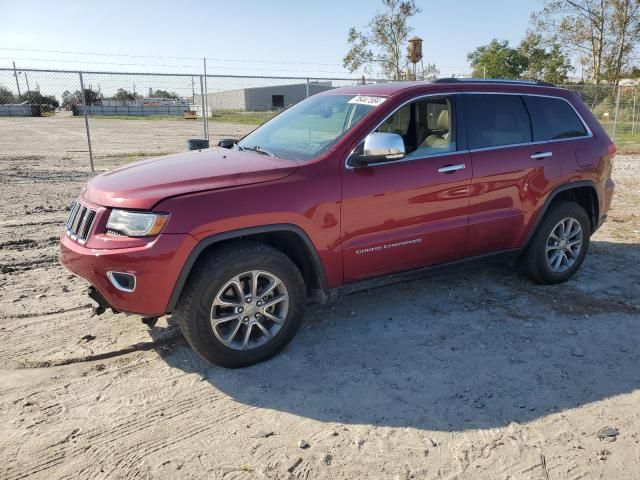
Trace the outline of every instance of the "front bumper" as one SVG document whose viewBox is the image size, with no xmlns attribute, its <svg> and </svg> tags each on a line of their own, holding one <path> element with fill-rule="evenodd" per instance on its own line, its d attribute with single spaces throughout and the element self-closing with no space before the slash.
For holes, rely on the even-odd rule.
<svg viewBox="0 0 640 480">
<path fill-rule="evenodd" d="M 112 308 L 122 312 L 138 314 L 148 317 L 159 316 L 167 313 L 167 307 L 178 277 L 190 253 L 198 242 L 189 234 L 161 234 L 145 245 L 127 248 L 109 249 L 88 248 L 77 243 L 64 234 L 61 238 L 60 253 L 60 261 L 71 272 L 83 278 L 96 288 Z M 128 272 L 136 277 L 135 291 L 130 292 L 122 291 L 114 286 L 108 278 L 107 272 Z"/>
</svg>

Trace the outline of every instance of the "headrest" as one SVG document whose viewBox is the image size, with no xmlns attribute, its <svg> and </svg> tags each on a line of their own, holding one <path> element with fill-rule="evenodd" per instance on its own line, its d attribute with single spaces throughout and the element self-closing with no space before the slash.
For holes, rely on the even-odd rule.
<svg viewBox="0 0 640 480">
<path fill-rule="evenodd" d="M 444 129 L 448 130 L 449 128 L 449 114 L 448 110 L 442 110 L 439 115 L 437 121 L 437 128 L 440 129 Z"/>
</svg>

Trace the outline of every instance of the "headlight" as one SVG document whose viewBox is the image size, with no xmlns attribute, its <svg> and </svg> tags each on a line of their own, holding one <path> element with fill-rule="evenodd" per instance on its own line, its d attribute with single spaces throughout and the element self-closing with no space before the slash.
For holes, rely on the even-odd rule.
<svg viewBox="0 0 640 480">
<path fill-rule="evenodd" d="M 137 212 L 113 209 L 106 226 L 108 232 L 113 232 L 127 236 L 134 237 L 154 236 L 158 235 L 168 220 L 168 215 L 164 214 Z"/>
</svg>

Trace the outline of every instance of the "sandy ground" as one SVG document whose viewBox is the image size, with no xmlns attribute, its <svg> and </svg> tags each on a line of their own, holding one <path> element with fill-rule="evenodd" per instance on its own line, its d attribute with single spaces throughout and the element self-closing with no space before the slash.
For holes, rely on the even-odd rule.
<svg viewBox="0 0 640 480">
<path fill-rule="evenodd" d="M 143 153 L 149 155 L 157 155 L 177 152 L 185 150 L 188 138 L 203 138 L 202 120 L 166 119 L 161 120 L 89 118 L 89 121 L 92 146 L 96 167 L 105 168 L 113 157 Z M 79 169 L 89 165 L 85 122 L 83 117 L 73 117 L 63 112 L 51 117 L 0 117 L 0 153 L 7 156 L 23 156 L 70 157 L 77 158 L 81 161 L 75 164 Z M 255 128 L 251 126 L 209 121 L 210 142 L 217 142 L 221 137 L 238 138 Z"/>
<path fill-rule="evenodd" d="M 72 277 L 57 263 L 57 240 L 67 205 L 88 178 L 85 160 L 30 157 L 0 159 L 0 430 L 0 478 L 192 478 L 233 479 L 274 478 L 378 479 L 467 478 L 481 479 L 638 478 L 640 470 L 640 204 L 640 157 L 618 157 L 615 162 L 616 197 L 609 221 L 594 237 L 590 253 L 580 273 L 566 285 L 537 287 L 506 266 L 491 266 L 352 295 L 332 307 L 312 307 L 300 332 L 283 354 L 259 366 L 233 371 L 204 365 L 186 345 L 169 317 L 150 330 L 134 317 L 107 315 L 92 319 L 82 281 Z M 599 440 L 597 432 L 607 426 L 618 428 L 618 436 Z"/>
</svg>

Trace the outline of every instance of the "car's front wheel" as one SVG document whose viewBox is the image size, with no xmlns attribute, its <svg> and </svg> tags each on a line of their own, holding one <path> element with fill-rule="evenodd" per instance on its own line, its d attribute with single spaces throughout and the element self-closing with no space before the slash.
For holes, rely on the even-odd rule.
<svg viewBox="0 0 640 480">
<path fill-rule="evenodd" d="M 523 265 L 529 277 L 541 284 L 552 284 L 564 282 L 574 275 L 581 265 L 587 253 L 591 232 L 591 225 L 587 213 L 582 206 L 573 202 L 567 202 L 556 205 L 546 214 L 528 247 L 523 259 Z"/>
<path fill-rule="evenodd" d="M 222 247 L 199 262 L 185 287 L 175 313 L 184 336 L 193 349 L 209 362 L 231 368 L 247 366 L 266 360 L 282 349 L 292 339 L 300 324 L 306 303 L 304 281 L 297 267 L 286 255 L 270 246 L 255 242 L 240 242 Z"/>
</svg>

